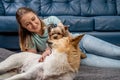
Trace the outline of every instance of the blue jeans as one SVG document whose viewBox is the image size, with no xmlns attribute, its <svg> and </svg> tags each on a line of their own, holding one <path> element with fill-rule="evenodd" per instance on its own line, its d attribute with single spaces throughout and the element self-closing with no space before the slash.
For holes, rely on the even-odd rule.
<svg viewBox="0 0 120 80">
<path fill-rule="evenodd" d="M 81 60 L 81 64 L 84 64 L 90 66 L 103 67 L 116 68 L 120 68 L 120 47 L 107 42 L 97 38 L 90 35 L 85 35 L 80 42 L 80 47 L 83 52 L 87 55 L 87 58 Z"/>
</svg>

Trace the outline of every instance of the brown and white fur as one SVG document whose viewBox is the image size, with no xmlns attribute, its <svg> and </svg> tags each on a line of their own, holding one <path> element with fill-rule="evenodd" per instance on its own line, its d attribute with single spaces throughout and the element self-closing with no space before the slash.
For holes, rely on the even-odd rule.
<svg viewBox="0 0 120 80">
<path fill-rule="evenodd" d="M 61 26 L 54 26 L 54 24 L 50 24 L 49 26 L 48 24 L 48 35 L 50 40 L 57 39 L 59 39 L 65 37 L 71 36 L 71 34 L 68 30 L 68 26 L 63 26 L 65 25 Z"/>
<path fill-rule="evenodd" d="M 50 40 L 57 40 L 64 37 L 72 37 L 72 35 L 69 31 L 68 29 L 69 27 L 64 25 L 62 26 L 56 26 L 58 25 L 55 26 L 54 24 L 50 24 L 49 26 L 48 24 L 48 35 Z M 82 59 L 86 58 L 86 55 L 85 54 L 81 52 L 82 53 L 81 58 Z"/>
<path fill-rule="evenodd" d="M 2 62 L 0 64 L 0 74 L 5 73 L 9 70 L 14 69 L 12 68 L 17 68 L 17 69 L 21 68 L 21 71 L 19 71 L 20 74 L 15 75 L 9 78 L 3 80 L 73 80 L 73 79 L 78 71 L 80 63 L 80 58 L 82 54 L 79 48 L 78 44 L 81 39 L 83 36 L 84 35 L 80 35 L 78 36 L 73 38 L 71 37 L 64 37 L 58 40 L 48 40 L 48 44 L 51 49 L 52 52 L 50 56 L 47 56 L 44 61 L 45 62 L 38 62 L 38 61 L 41 56 L 42 55 L 36 54 L 35 54 L 28 52 L 23 52 L 15 54 L 12 55 Z"/>
</svg>

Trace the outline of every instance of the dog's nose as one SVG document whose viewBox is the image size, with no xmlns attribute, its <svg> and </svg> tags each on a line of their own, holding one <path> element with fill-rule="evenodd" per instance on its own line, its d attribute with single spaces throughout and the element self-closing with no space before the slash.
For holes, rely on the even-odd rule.
<svg viewBox="0 0 120 80">
<path fill-rule="evenodd" d="M 54 39 L 57 39 L 59 37 L 55 36 L 54 35 Z"/>
</svg>

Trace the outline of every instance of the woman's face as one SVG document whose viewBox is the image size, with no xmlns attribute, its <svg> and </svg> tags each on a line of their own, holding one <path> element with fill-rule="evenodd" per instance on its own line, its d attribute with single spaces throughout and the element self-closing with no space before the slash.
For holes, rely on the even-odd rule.
<svg viewBox="0 0 120 80">
<path fill-rule="evenodd" d="M 25 14 L 24 14 L 20 20 L 22 26 L 26 29 L 31 32 L 37 33 L 41 33 L 40 32 L 42 28 L 41 27 L 41 23 L 39 19 L 36 15 L 37 14 L 32 13 L 34 12 L 30 12 Z"/>
</svg>

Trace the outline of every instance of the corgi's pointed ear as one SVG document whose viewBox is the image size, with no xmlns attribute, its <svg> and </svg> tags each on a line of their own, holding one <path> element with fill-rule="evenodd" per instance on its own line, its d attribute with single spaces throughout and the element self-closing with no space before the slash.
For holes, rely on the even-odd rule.
<svg viewBox="0 0 120 80">
<path fill-rule="evenodd" d="M 75 39 L 80 41 L 85 34 L 82 34 L 76 37 L 75 38 Z"/>
<path fill-rule="evenodd" d="M 83 34 L 78 36 L 77 36 L 73 38 L 72 39 L 73 44 L 76 45 L 77 45 L 82 38 L 85 34 Z"/>
<path fill-rule="evenodd" d="M 68 30 L 68 27 L 66 26 L 63 27 L 65 28 L 63 29 Z"/>
<path fill-rule="evenodd" d="M 65 25 L 64 27 L 66 31 L 67 30 L 69 29 L 69 25 Z"/>
</svg>

